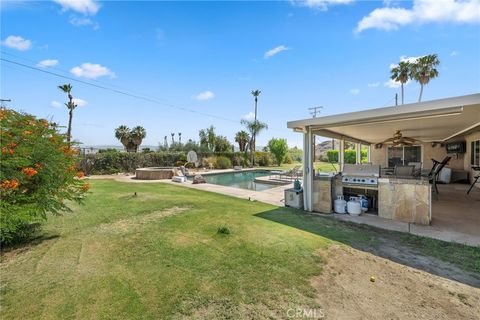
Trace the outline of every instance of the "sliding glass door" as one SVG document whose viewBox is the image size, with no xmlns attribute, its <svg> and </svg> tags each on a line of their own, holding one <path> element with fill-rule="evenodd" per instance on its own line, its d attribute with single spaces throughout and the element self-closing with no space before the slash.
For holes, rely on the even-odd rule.
<svg viewBox="0 0 480 320">
<path fill-rule="evenodd" d="M 403 147 L 389 147 L 387 152 L 388 160 L 388 167 L 394 167 L 397 165 L 408 165 L 409 162 L 421 162 L 421 146 L 405 146 Z"/>
</svg>

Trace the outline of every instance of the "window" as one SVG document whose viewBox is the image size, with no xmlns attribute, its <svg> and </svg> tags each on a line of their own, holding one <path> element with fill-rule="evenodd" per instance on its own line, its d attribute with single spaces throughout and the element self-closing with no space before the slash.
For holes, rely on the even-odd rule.
<svg viewBox="0 0 480 320">
<path fill-rule="evenodd" d="M 408 165 L 409 162 L 421 162 L 421 146 L 405 146 L 403 147 L 389 147 L 387 155 L 388 155 L 388 167 L 394 167 L 397 165 Z"/>
<path fill-rule="evenodd" d="M 480 166 L 480 140 L 476 140 L 471 142 L 471 165 L 474 166 Z"/>
</svg>

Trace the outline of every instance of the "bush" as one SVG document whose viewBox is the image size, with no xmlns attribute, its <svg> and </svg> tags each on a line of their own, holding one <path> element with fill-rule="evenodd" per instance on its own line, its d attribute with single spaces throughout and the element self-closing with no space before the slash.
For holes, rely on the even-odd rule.
<svg viewBox="0 0 480 320">
<path fill-rule="evenodd" d="M 211 156 L 202 159 L 202 164 L 204 167 L 211 168 L 216 168 L 217 166 L 217 157 L 213 156 Z"/>
<path fill-rule="evenodd" d="M 268 143 L 268 148 L 275 158 L 277 165 L 280 166 L 284 160 L 285 157 L 288 151 L 288 147 L 286 139 L 280 139 L 272 138 Z"/>
<path fill-rule="evenodd" d="M 69 209 L 66 201 L 75 201 L 80 202 L 90 185 L 76 177 L 83 177 L 83 172 L 77 172 L 76 161 L 78 150 L 72 148 L 65 142 L 65 136 L 60 134 L 47 120 L 38 120 L 34 116 L 7 109 L 0 109 L 1 137 L 0 192 L 0 244 L 10 244 L 28 238 L 35 230 L 41 221 L 45 220 L 48 214 L 58 214 Z"/>
<path fill-rule="evenodd" d="M 274 163 L 273 156 L 271 153 L 263 151 L 256 151 L 254 154 L 255 159 L 255 163 L 260 166 L 270 166 Z"/>
<path fill-rule="evenodd" d="M 231 233 L 230 228 L 229 230 L 228 226 L 222 226 L 218 228 L 217 231 L 218 234 L 223 234 L 227 235 Z"/>
<path fill-rule="evenodd" d="M 232 163 L 230 159 L 226 157 L 222 156 L 218 156 L 220 157 L 217 157 L 217 168 L 221 169 L 225 169 L 232 168 Z"/>
<path fill-rule="evenodd" d="M 238 155 L 239 154 L 232 156 L 232 162 L 233 166 L 238 166 L 247 167 L 250 165 L 248 160 L 246 154 L 242 154 Z"/>
<path fill-rule="evenodd" d="M 288 164 L 292 164 L 293 162 L 293 161 L 290 155 L 288 154 L 285 156 L 284 163 Z"/>
<path fill-rule="evenodd" d="M 344 157 L 345 163 L 351 164 L 355 164 L 356 162 L 356 151 L 351 149 L 346 149 Z M 338 163 L 338 157 L 339 151 L 337 150 L 329 150 L 328 149 L 327 154 L 328 161 L 334 163 Z M 361 159 L 362 163 L 367 161 L 367 150 L 361 150 Z"/>
</svg>

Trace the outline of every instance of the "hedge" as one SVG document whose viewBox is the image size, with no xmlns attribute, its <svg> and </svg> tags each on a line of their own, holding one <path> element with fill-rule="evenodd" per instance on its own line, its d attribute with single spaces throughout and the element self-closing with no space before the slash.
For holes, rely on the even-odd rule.
<svg viewBox="0 0 480 320">
<path fill-rule="evenodd" d="M 345 154 L 344 159 L 345 157 L 345 163 L 354 164 L 356 163 L 356 152 L 355 150 L 347 149 L 349 150 L 345 150 Z M 327 157 L 329 162 L 334 163 L 338 163 L 338 157 L 339 151 L 337 150 L 328 150 L 327 153 Z M 367 161 L 367 150 L 361 150 L 361 159 L 362 163 Z"/>
<path fill-rule="evenodd" d="M 111 174 L 123 172 L 129 172 L 133 173 L 137 168 L 146 167 L 167 167 L 184 165 L 187 159 L 185 152 L 163 152 L 141 153 L 132 153 L 113 151 L 85 155 L 79 165 L 87 174 Z M 199 162 L 204 158 L 215 156 L 216 157 L 225 157 L 231 161 L 234 166 L 240 165 L 245 167 L 249 166 L 248 155 L 240 152 L 200 152 L 197 153 Z M 261 162 L 264 163 L 269 161 L 257 161 L 257 163 Z"/>
</svg>

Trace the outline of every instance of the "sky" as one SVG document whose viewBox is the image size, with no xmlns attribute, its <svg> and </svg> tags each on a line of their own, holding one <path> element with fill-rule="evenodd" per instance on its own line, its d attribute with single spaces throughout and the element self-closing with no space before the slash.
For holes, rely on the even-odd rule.
<svg viewBox="0 0 480 320">
<path fill-rule="evenodd" d="M 391 66 L 404 59 L 435 53 L 440 59 L 439 76 L 425 87 L 423 101 L 480 92 L 480 0 L 355 1 L 351 0 L 180 2 L 150 1 L 145 2 L 77 0 L 1 2 L 1 31 L 0 98 L 12 100 L 7 107 L 50 119 L 62 125 L 67 125 L 66 96 L 56 86 L 71 82 L 78 107 L 74 111 L 72 137 L 87 146 L 102 145 L 121 145 L 114 137 L 114 129 L 120 125 L 143 126 L 148 133 L 143 145 L 156 145 L 172 133 L 182 132 L 182 140 L 198 140 L 198 130 L 213 125 L 217 133 L 225 136 L 233 143 L 236 131 L 242 130 L 241 119 L 251 119 L 255 107 L 251 90 L 259 89 L 258 118 L 270 127 L 257 138 L 257 146 L 264 146 L 271 137 L 286 138 L 290 146 L 302 146 L 302 136 L 287 129 L 287 121 L 310 118 L 308 107 L 322 106 L 321 116 L 394 105 L 394 94 L 401 92 L 397 83 L 389 81 Z M 411 81 L 405 88 L 405 103 L 417 102 L 419 85 Z"/>
</svg>

